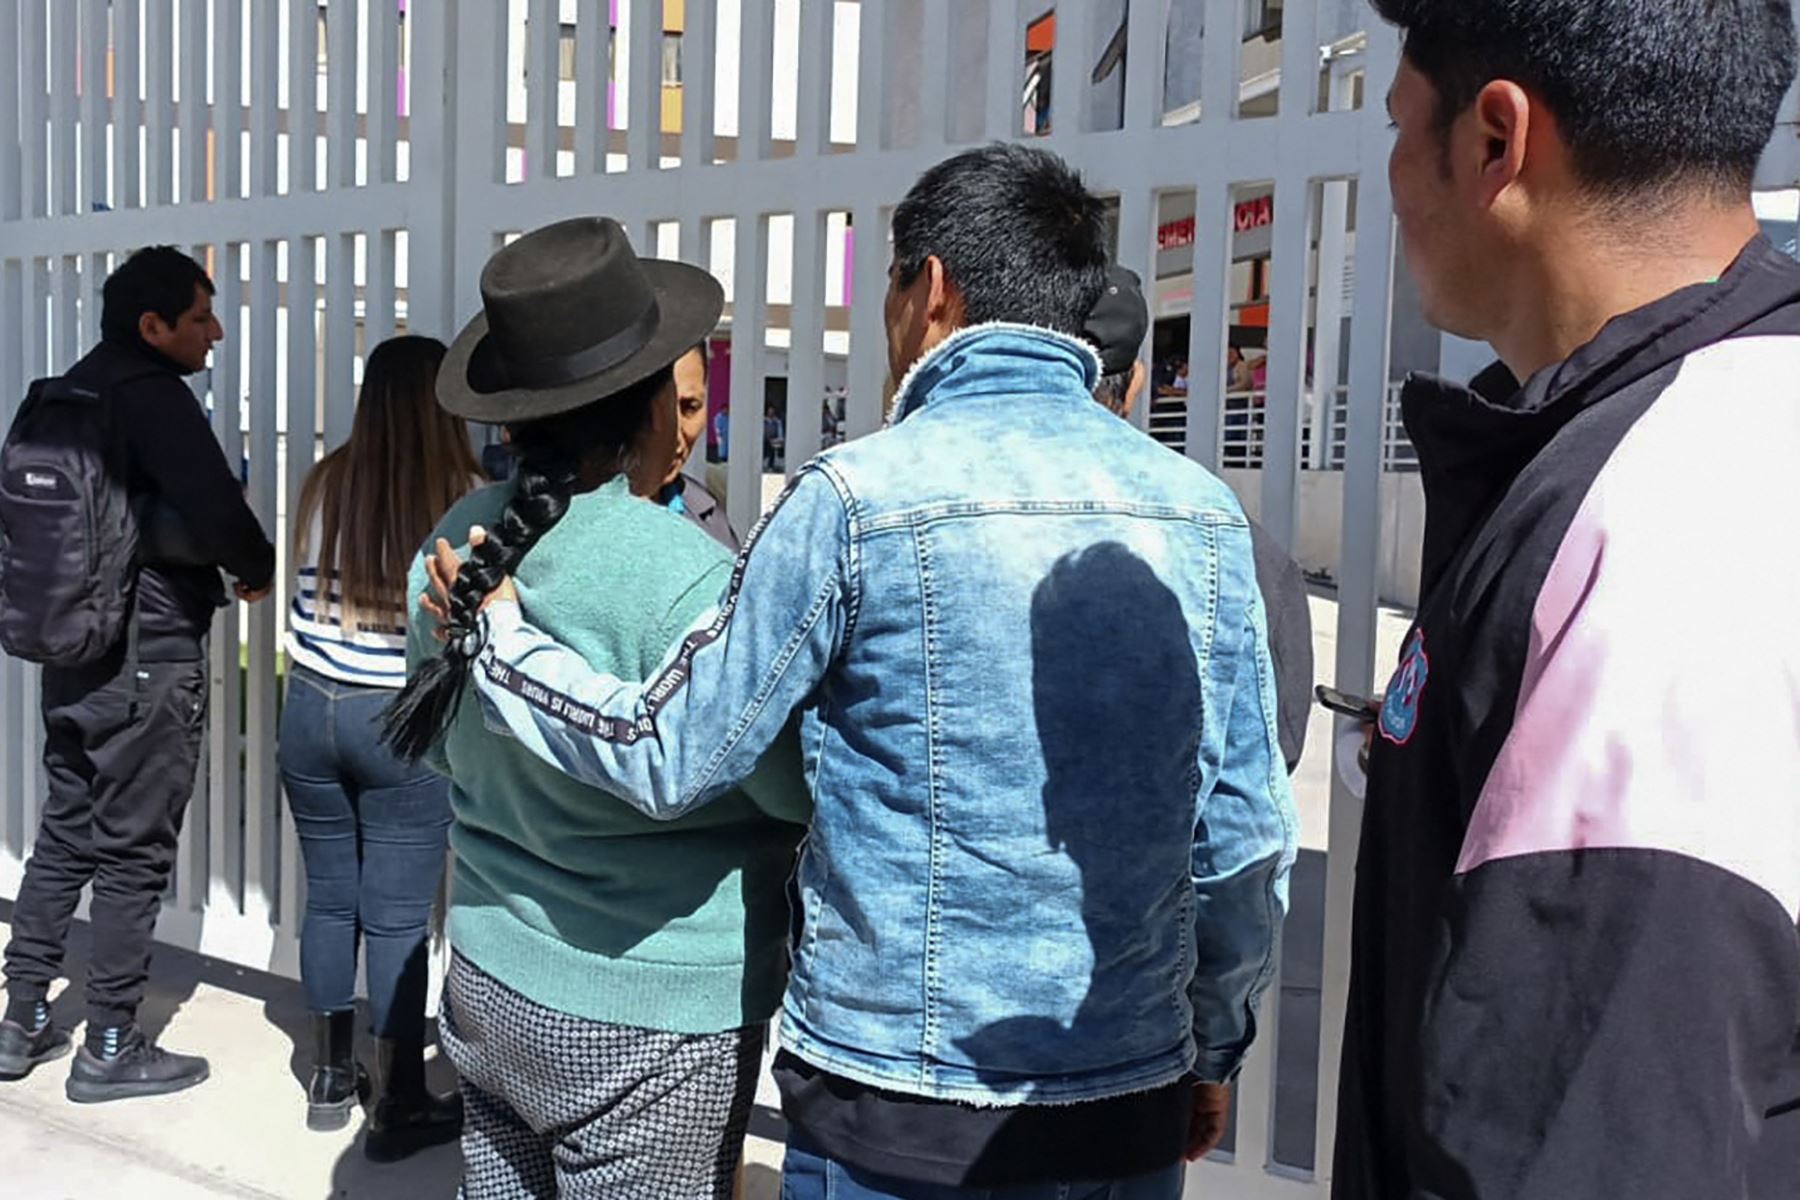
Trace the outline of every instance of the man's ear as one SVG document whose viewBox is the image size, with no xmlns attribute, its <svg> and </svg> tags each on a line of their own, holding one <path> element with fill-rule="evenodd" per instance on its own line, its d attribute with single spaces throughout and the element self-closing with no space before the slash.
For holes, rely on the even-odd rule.
<svg viewBox="0 0 1800 1200">
<path fill-rule="evenodd" d="M 154 311 L 146 311 L 140 315 L 138 326 L 139 337 L 148 345 L 158 346 L 165 342 L 173 332 L 169 325 Z"/>
<path fill-rule="evenodd" d="M 925 314 L 928 322 L 938 328 L 951 329 L 958 327 L 963 323 L 964 303 L 960 290 L 949 277 L 942 261 L 935 254 L 926 258 L 925 269 L 929 283 Z"/>
<path fill-rule="evenodd" d="M 1518 84 L 1507 80 L 1495 80 L 1486 85 L 1477 96 L 1471 109 L 1478 149 L 1478 186 L 1481 200 L 1490 204 L 1523 176 L 1529 143 L 1533 131 L 1533 110 L 1529 94 Z"/>
</svg>

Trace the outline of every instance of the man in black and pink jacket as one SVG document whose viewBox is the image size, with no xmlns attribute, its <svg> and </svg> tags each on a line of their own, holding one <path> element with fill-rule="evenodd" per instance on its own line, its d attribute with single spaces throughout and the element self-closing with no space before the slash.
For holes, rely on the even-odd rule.
<svg viewBox="0 0 1800 1200">
<path fill-rule="evenodd" d="M 1502 361 L 1466 387 L 1415 378 L 1403 399 L 1427 500 L 1421 605 L 1376 726 L 1357 876 L 1352 974 L 1333 1188 L 1339 1200 L 1768 1200 L 1800 1194 L 1800 601 L 1794 521 L 1800 442 L 1800 269 L 1761 236 L 1750 198 L 1754 174 L 1795 71 L 1794 13 L 1783 0 L 1375 0 L 1406 38 L 1389 104 L 1399 133 L 1390 176 L 1406 257 L 1435 324 L 1494 346 Z"/>
</svg>

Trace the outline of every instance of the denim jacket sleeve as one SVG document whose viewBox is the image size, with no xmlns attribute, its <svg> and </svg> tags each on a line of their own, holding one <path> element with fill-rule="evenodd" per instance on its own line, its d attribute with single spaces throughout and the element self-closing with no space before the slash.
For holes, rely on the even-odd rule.
<svg viewBox="0 0 1800 1200">
<path fill-rule="evenodd" d="M 1196 892 L 1196 972 L 1190 988 L 1199 1057 L 1195 1072 L 1206 1082 L 1226 1082 L 1235 1076 L 1256 1035 L 1254 1014 L 1273 973 L 1287 901 L 1288 876 L 1295 859 L 1295 821 L 1290 784 L 1281 755 L 1273 715 L 1273 681 L 1265 632 L 1252 613 L 1248 620 L 1225 721 L 1226 743 L 1218 777 L 1201 796 L 1193 853 L 1193 882 Z"/>
<path fill-rule="evenodd" d="M 652 679 L 638 684 L 597 672 L 578 655 L 531 626 L 516 604 L 495 604 L 484 619 L 486 642 L 473 674 L 486 721 L 498 731 L 509 732 L 535 755 L 584 783 L 609 791 L 654 819 L 673 820 L 708 802 L 751 774 L 787 724 L 790 712 L 818 686 L 847 634 L 853 607 L 853 543 L 849 507 L 828 467 L 815 462 L 798 476 L 781 503 L 744 546 L 724 597 L 689 626 Z"/>
</svg>

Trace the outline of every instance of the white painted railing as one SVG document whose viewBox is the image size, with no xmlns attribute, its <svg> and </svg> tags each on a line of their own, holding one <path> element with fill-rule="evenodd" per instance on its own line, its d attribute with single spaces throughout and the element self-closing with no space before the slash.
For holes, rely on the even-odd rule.
<svg viewBox="0 0 1800 1200">
<path fill-rule="evenodd" d="M 1215 462 L 1220 468 L 1258 470 L 1263 466 L 1267 442 L 1266 391 L 1235 391 L 1224 394 Z M 1338 471 L 1345 469 L 1349 388 L 1340 387 L 1329 393 L 1330 404 L 1321 410 L 1310 387 L 1304 399 L 1299 452 L 1302 469 Z M 1417 470 L 1418 458 L 1404 427 L 1400 405 L 1403 384 L 1393 383 L 1386 388 L 1382 432 L 1382 470 L 1387 471 Z M 1187 404 L 1185 398 L 1164 396 L 1152 401 L 1148 429 L 1152 436 L 1180 453 L 1186 453 Z"/>
<path fill-rule="evenodd" d="M 0 416 L 9 421 L 29 379 L 66 368 L 97 335 L 99 284 L 123 252 L 151 242 L 185 245 L 210 261 L 228 335 L 204 384 L 227 456 L 248 459 L 250 499 L 280 547 L 286 509 L 310 463 L 277 447 L 337 444 L 349 431 L 360 356 L 398 327 L 448 338 L 477 307 L 478 270 L 503 236 L 573 214 L 618 216 L 639 244 L 710 267 L 732 283 L 732 429 L 749 444 L 731 457 L 728 503 L 741 522 L 758 506 L 765 335 L 785 322 L 792 397 L 823 394 L 825 338 L 845 333 L 826 279 L 827 230 L 851 224 L 847 436 L 879 428 L 885 370 L 882 317 L 889 212 L 922 169 L 964 143 L 1021 136 L 1026 24 L 1048 0 L 687 0 L 680 132 L 660 130 L 660 0 L 620 0 L 617 38 L 602 0 L 0 0 Z M 1393 237 L 1379 97 L 1398 61 L 1397 39 L 1358 4 L 1358 29 L 1334 28 L 1343 4 L 1287 0 L 1279 48 L 1253 47 L 1279 64 L 1279 84 L 1244 114 L 1242 0 L 1172 0 L 1203 11 L 1209 37 L 1165 55 L 1170 0 L 1134 0 L 1113 82 L 1087 83 L 1124 10 L 1123 0 L 1063 0 L 1057 34 L 1052 147 L 1119 203 L 1119 259 L 1153 280 L 1159 196 L 1181 190 L 1198 198 L 1189 362 L 1224 363 L 1234 187 L 1275 184 L 1268 385 L 1256 413 L 1264 524 L 1283 542 L 1295 538 L 1310 294 L 1340 304 L 1351 218 L 1356 229 L 1345 404 L 1336 407 L 1329 461 L 1345 473 L 1338 657 L 1321 672 L 1356 692 L 1373 684 L 1380 481 L 1393 437 L 1387 397 Z M 273 603 L 221 613 L 213 628 L 211 738 L 159 936 L 249 966 L 295 973 L 301 875 L 275 772 L 278 640 L 286 583 Z M 1277 1013 L 1269 1012 L 1241 1085 L 1234 1153 L 1194 1169 L 1195 1194 L 1240 1198 L 1324 1196 L 1325 1175 L 1273 1163 Z M 1314 1163 L 1330 1163 L 1358 805 L 1338 794 L 1318 842 L 1329 844 Z M 43 791 L 36 673 L 0 662 L 0 894 L 12 895 L 33 839 Z M 1181 437 L 1197 458 L 1218 466 L 1236 412 L 1219 375 L 1193 377 Z M 1771 183 L 1800 179 L 1800 148 L 1789 125 L 1764 171 Z M 799 464 L 817 447 L 817 422 L 791 420 L 787 461 Z M 1198 67 L 1199 119 L 1163 86 Z M 1337 361 L 1337 320 L 1317 315 L 1324 361 Z M 613 57 L 631 76 L 608 106 Z"/>
</svg>

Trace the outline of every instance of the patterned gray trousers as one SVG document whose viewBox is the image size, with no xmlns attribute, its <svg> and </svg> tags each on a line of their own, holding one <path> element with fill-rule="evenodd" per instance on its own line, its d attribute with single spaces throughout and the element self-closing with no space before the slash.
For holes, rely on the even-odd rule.
<svg viewBox="0 0 1800 1200">
<path fill-rule="evenodd" d="M 465 1104 L 463 1200 L 588 1200 L 730 1200 L 754 1100 L 764 1034 L 760 1026 L 715 1035 L 689 1036 L 597 1022 L 547 1009 L 510 989 L 459 956 L 453 956 L 445 991 L 439 1042 L 460 1075 Z"/>
</svg>

